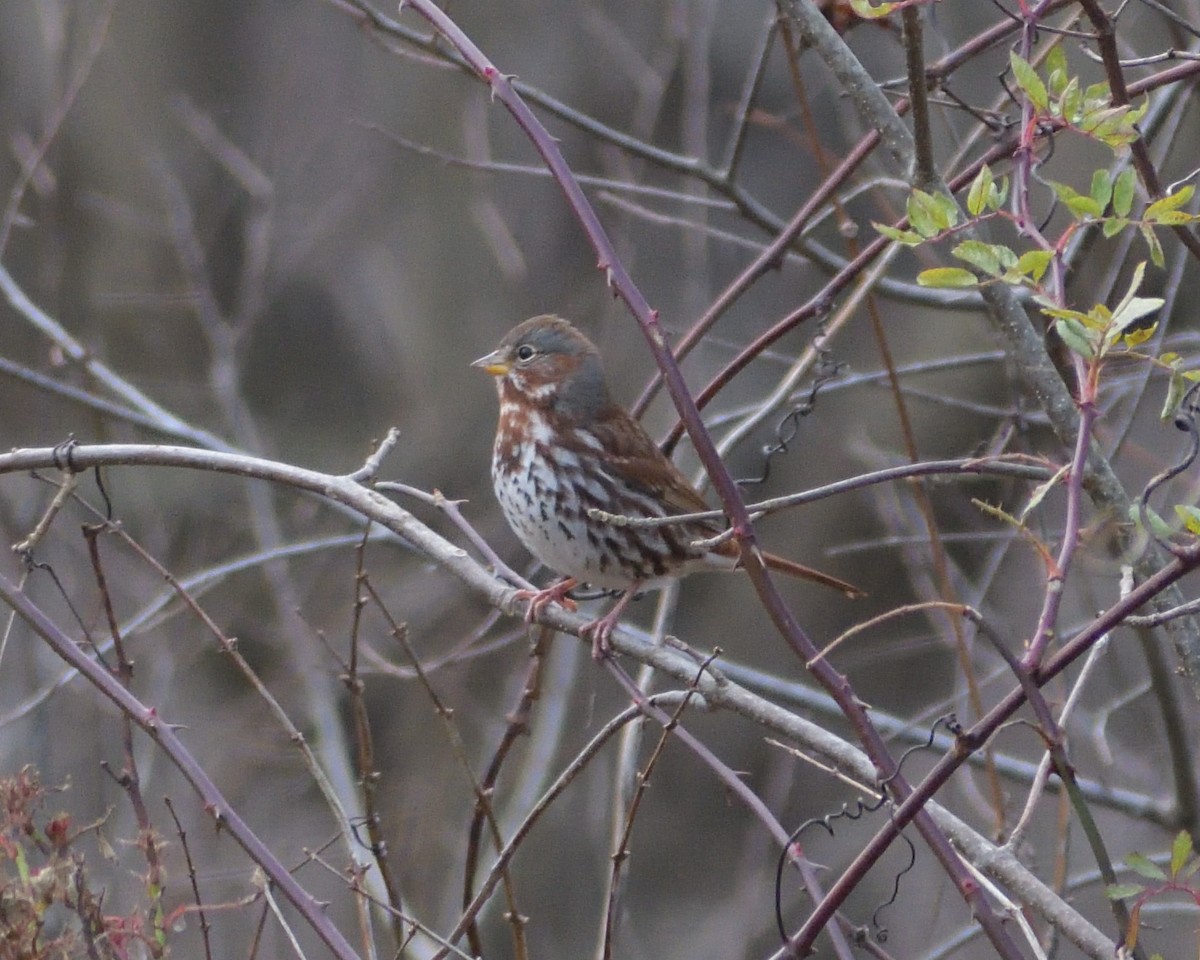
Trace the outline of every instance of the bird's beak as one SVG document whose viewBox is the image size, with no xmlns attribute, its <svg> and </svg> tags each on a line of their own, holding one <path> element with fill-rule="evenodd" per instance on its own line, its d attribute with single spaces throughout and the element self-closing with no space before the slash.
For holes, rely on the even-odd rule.
<svg viewBox="0 0 1200 960">
<path fill-rule="evenodd" d="M 510 365 L 503 355 L 502 350 L 498 349 L 470 363 L 472 367 L 478 368 L 494 376 L 502 376 L 508 373 L 510 369 Z"/>
</svg>

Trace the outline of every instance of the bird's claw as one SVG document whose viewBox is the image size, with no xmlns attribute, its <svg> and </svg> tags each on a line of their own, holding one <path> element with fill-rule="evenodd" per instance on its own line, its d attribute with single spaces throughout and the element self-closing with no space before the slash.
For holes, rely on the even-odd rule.
<svg viewBox="0 0 1200 960">
<path fill-rule="evenodd" d="M 514 600 L 519 601 L 529 600 L 529 604 L 524 619 L 526 623 L 532 623 L 540 614 L 545 607 L 552 603 L 558 603 L 570 612 L 576 612 L 577 604 L 567 595 L 577 584 L 577 580 L 568 578 L 541 590 L 518 590 L 514 596 Z"/>
</svg>

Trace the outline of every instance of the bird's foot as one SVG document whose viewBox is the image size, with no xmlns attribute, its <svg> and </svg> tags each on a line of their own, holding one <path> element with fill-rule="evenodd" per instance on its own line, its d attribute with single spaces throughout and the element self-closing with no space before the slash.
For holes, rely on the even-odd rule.
<svg viewBox="0 0 1200 960">
<path fill-rule="evenodd" d="M 576 603 L 568 597 L 568 593 L 579 583 L 575 578 L 567 578 L 542 590 L 518 590 L 514 596 L 515 601 L 529 600 L 529 604 L 524 618 L 526 623 L 532 623 L 544 608 L 551 603 L 558 603 L 573 613 L 577 608 Z"/>
<path fill-rule="evenodd" d="M 621 595 L 609 612 L 602 617 L 588 623 L 581 627 L 579 633 L 582 638 L 590 637 L 592 641 L 592 658 L 598 662 L 608 656 L 611 651 L 610 637 L 626 607 L 635 595 L 641 583 L 635 583 Z"/>
</svg>

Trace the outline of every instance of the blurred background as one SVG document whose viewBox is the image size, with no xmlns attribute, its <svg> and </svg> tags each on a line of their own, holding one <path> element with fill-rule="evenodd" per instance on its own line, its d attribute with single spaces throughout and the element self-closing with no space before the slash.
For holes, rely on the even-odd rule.
<svg viewBox="0 0 1200 960">
<path fill-rule="evenodd" d="M 522 318 L 552 311 L 574 320 L 603 350 L 616 397 L 631 406 L 654 372 L 640 330 L 607 289 L 583 234 L 512 118 L 436 46 L 406 41 L 429 30 L 409 11 L 392 28 L 368 23 L 349 2 L 36 2 L 0 11 L 0 196 L 9 197 L 0 253 L 13 282 L 99 362 L 191 427 L 246 452 L 340 475 L 356 470 L 391 426 L 401 437 L 380 475 L 464 502 L 462 513 L 511 565 L 534 572 L 494 505 L 488 471 L 496 408 L 493 383 L 467 366 Z M 865 132 L 815 56 L 797 54 L 798 86 L 770 4 L 613 0 L 581 6 L 520 0 L 511 4 L 453 3 L 449 12 L 499 68 L 529 85 L 539 112 L 587 189 L 629 270 L 674 337 L 684 334 Z M 239 649 L 353 802 L 356 794 L 351 710 L 342 684 L 352 633 L 359 524 L 313 499 L 219 475 L 123 468 L 104 472 L 113 519 L 188 588 Z M 109 586 L 136 660 L 135 692 L 175 724 L 221 789 L 308 887 L 352 930 L 335 825 L 288 733 L 153 568 L 115 538 L 103 544 Z M 876 487 L 773 516 L 760 529 L 769 548 L 861 584 L 871 596 L 856 606 L 813 586 L 786 586 L 798 617 L 818 644 L 894 605 L 940 596 L 928 525 L 941 530 L 955 596 L 980 606 L 1016 651 L 1035 625 L 1045 574 L 1034 554 L 971 498 L 1020 510 L 1030 485 L 993 480 L 927 484 L 923 503 L 907 485 Z M 668 748 L 634 830 L 618 955 L 767 956 L 773 951 L 774 843 L 689 752 Z M 949 261 L 925 248 L 894 260 L 876 300 L 922 460 L 1015 451 L 1065 461 L 974 295 L 918 289 L 916 271 Z M 360 632 L 382 828 L 412 913 L 445 932 L 456 920 L 473 793 L 447 733 L 382 616 L 368 608 Z M 98 826 L 87 859 L 110 914 L 133 912 L 145 896 L 131 807 L 100 761 L 121 769 L 119 718 L 19 628 L 0 647 L 0 776 L 35 764 L 46 784 L 68 787 L 46 803 Z M 726 455 L 735 477 L 768 479 L 745 489 L 750 500 L 802 490 L 908 459 L 877 336 L 863 307 L 826 342 L 814 401 L 811 376 Z M 364 566 L 444 699 L 477 777 L 490 759 L 527 675 L 529 636 L 404 545 L 380 540 L 366 547 Z M 1079 721 L 1076 765 L 1093 784 L 1115 855 L 1164 849 L 1177 822 L 1163 724 L 1198 733 L 1192 694 L 1177 680 L 1162 681 L 1187 707 L 1170 713 L 1150 690 L 1145 649 L 1130 641 L 1110 649 Z M 514 868 L 534 955 L 577 956 L 595 948 L 608 873 L 618 752 L 610 745 L 534 829 Z M 907 189 L 882 155 L 869 160 L 814 222 L 801 246 L 734 303 L 683 365 L 697 390 L 762 331 L 807 302 L 836 269 L 903 212 Z M 922 741 L 936 718 L 955 709 L 966 720 L 1012 686 L 989 647 L 969 636 L 960 656 L 949 621 L 930 614 L 859 635 L 836 654 L 860 696 Z M 97 442 L 197 442 L 63 392 L 122 403 L 57 342 L 9 305 L 1 307 L 0 443 L 9 448 Z M 497 815 L 506 830 L 627 699 L 573 638 L 556 638 L 545 659 L 540 700 L 496 790 Z M 719 644 L 734 664 L 803 689 L 806 673 L 775 634 L 742 577 L 686 581 L 668 630 L 704 652 Z M 757 791 L 786 828 L 835 811 L 858 793 L 764 741 L 762 729 L 728 715 L 693 715 L 688 725 Z M 160 799 L 170 795 L 198 851 L 197 874 L 207 903 L 234 902 L 252 892 L 249 865 L 148 742 L 134 741 L 151 817 L 167 843 L 168 907 L 191 902 L 178 840 Z M 27 589 L 75 635 L 102 635 L 103 611 L 79 526 L 105 514 L 102 492 L 89 478 L 37 548 Z M 950 174 L 988 147 L 1019 113 L 999 83 L 1012 37 L 963 58 L 936 104 L 937 156 Z M 1185 438 L 1156 421 L 1164 384 L 1133 364 L 1114 373 L 1100 436 L 1132 492 L 1179 455 Z M 881 921 L 895 956 L 987 953 L 924 847 Z M 1105 931 L 1113 926 L 1088 855 L 1049 794 L 1021 852 Z M 810 320 L 736 378 L 707 410 L 718 438 L 760 405 L 821 328 Z M 1021 808 L 1028 782 L 966 770 L 940 797 L 988 837 L 1003 837 Z M 1164 183 L 1189 174 L 1198 130 L 1183 87 L 1158 90 L 1148 126 Z M 1118 564 L 1099 516 L 1059 624 L 1066 634 L 1117 597 Z M 1071 293 L 1087 303 L 1124 293 L 1138 241 L 1072 247 Z M 836 24 L 888 93 L 903 94 L 904 61 L 896 19 L 862 25 L 835 3 Z M 993 5 L 944 3 L 926 9 L 926 54 L 933 63 L 1005 19 Z M 1150 272 L 1173 348 L 1188 356 L 1194 324 L 1175 296 L 1195 283 L 1196 267 L 1166 238 L 1167 269 Z M 51 500 L 57 476 L 7 476 L 0 486 L 0 524 L 10 543 L 28 535 Z M 1136 2 L 1123 14 L 1120 37 L 1132 56 L 1196 42 L 1176 20 Z M 1092 169 L 1113 159 L 1081 138 L 1062 138 L 1046 172 L 1085 191 Z M 215 956 L 247 954 L 260 914 L 251 906 L 212 917 Z M 847 914 L 867 925 L 908 858 L 898 846 L 851 900 Z M 870 833 L 860 824 L 811 839 L 813 860 L 840 869 Z M 489 956 L 513 955 L 499 901 L 481 922 Z M 457 543 L 464 539 L 435 507 L 401 496 L 401 503 Z M 190 917 L 171 936 L 176 955 L 200 955 L 199 924 Z M 1063 502 L 1053 493 L 1037 516 L 1037 533 L 1054 544 Z M 1036 762 L 1039 744 L 1028 731 L 1005 735 L 1004 755 Z M 675 423 L 673 407 L 659 395 L 643 419 L 657 438 Z M 268 922 L 257 955 L 285 955 L 285 935 Z M 1071 66 L 1092 83 L 1100 69 L 1071 46 Z M 847 736 L 837 717 L 810 703 L 802 711 Z M 790 923 L 805 916 L 798 887 L 784 896 Z M 650 626 L 654 596 L 632 605 L 634 622 Z M 326 871 L 305 855 L 331 841 Z M 1182 2 L 1180 19 L 1200 22 L 1196 3 Z M 905 766 L 915 780 L 933 753 Z M 687 157 L 715 176 L 688 175 Z"/>
</svg>

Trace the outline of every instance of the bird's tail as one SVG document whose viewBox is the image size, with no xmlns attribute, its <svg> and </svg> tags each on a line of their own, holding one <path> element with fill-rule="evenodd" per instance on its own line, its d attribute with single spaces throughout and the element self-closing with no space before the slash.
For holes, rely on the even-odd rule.
<svg viewBox="0 0 1200 960">
<path fill-rule="evenodd" d="M 843 580 L 777 555 L 763 552 L 762 560 L 768 569 L 801 579 L 809 580 L 840 591 L 849 598 L 853 599 L 865 596 L 865 591 Z"/>
</svg>

